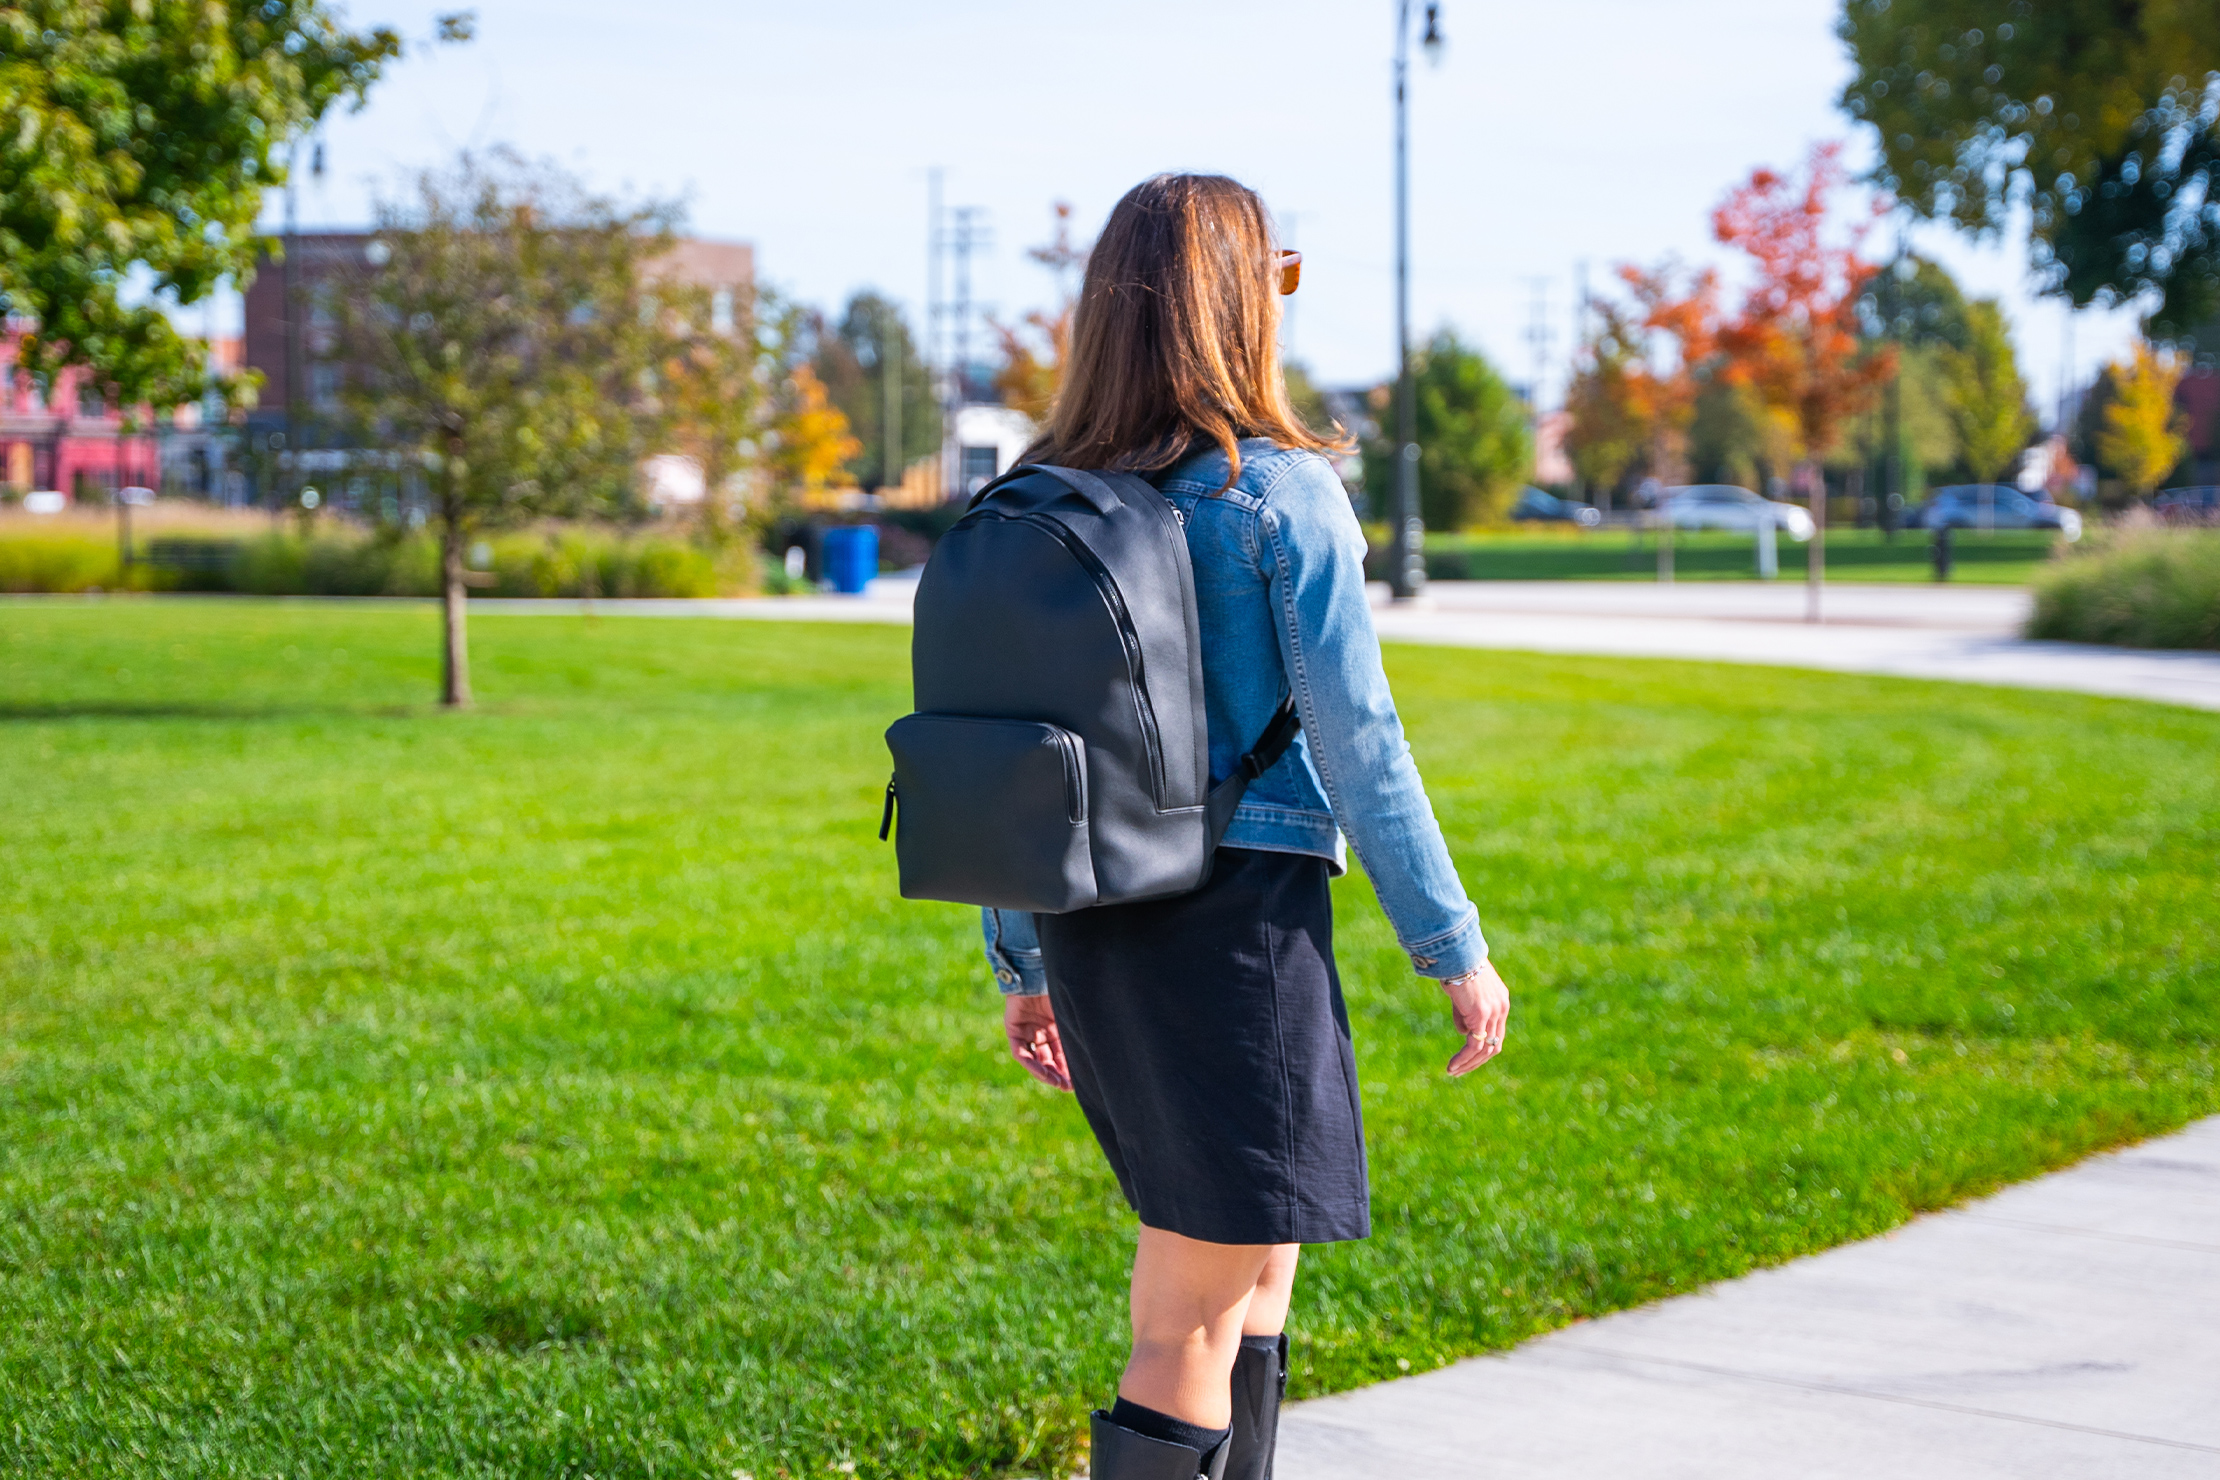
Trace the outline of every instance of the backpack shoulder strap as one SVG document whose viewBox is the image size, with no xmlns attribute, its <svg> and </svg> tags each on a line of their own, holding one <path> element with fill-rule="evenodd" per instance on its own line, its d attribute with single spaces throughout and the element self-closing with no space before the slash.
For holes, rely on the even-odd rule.
<svg viewBox="0 0 2220 1480">
<path fill-rule="evenodd" d="M 1210 845 L 1215 848 L 1229 825 L 1233 814 L 1251 782 L 1265 773 L 1286 754 L 1302 724 L 1291 693 L 1283 698 L 1255 744 L 1238 761 L 1231 775 L 1210 790 L 1206 802 Z"/>
</svg>

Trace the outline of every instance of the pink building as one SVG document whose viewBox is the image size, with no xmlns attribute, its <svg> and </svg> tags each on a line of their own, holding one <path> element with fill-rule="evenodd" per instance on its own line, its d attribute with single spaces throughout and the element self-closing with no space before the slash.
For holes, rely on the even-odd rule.
<svg viewBox="0 0 2220 1480">
<path fill-rule="evenodd" d="M 17 365 L 18 346 L 30 323 L 11 317 L 0 336 L 0 480 L 17 493 L 51 489 L 76 497 L 96 490 L 107 493 L 126 486 L 154 486 L 160 474 L 159 452 L 149 418 L 140 416 L 140 428 L 126 432 L 121 409 L 109 406 L 78 369 L 64 370 L 44 389 Z"/>
</svg>

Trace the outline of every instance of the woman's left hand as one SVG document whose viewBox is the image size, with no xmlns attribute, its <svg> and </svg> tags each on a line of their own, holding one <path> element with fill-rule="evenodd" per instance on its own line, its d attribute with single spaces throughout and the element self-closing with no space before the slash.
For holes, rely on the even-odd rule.
<svg viewBox="0 0 2220 1480">
<path fill-rule="evenodd" d="M 1466 1035 L 1466 1043 L 1447 1064 L 1447 1073 L 1455 1078 L 1481 1066 L 1500 1053 L 1506 1031 L 1510 1004 L 1509 991 L 1491 961 L 1484 961 L 1479 967 L 1460 976 L 1438 983 L 1451 1000 L 1456 1027 Z"/>
<path fill-rule="evenodd" d="M 1072 1087 L 1050 998 L 1044 993 L 1031 995 L 1009 995 L 1004 998 L 1005 1031 L 1013 1057 L 1035 1078 L 1055 1089 L 1070 1091 Z"/>
</svg>

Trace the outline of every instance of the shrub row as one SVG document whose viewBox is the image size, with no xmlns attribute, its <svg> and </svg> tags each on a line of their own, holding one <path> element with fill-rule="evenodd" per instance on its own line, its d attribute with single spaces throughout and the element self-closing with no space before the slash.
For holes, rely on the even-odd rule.
<svg viewBox="0 0 2220 1480">
<path fill-rule="evenodd" d="M 100 590 L 189 590 L 271 595 L 432 596 L 439 592 L 438 542 L 422 533 L 399 536 L 344 530 L 268 533 L 237 541 L 171 536 L 140 542 L 140 559 L 125 569 L 113 541 L 76 531 L 10 530 L 0 534 L 0 591 L 54 593 Z M 700 597 L 754 593 L 762 588 L 759 560 L 741 540 L 713 547 L 663 534 L 634 534 L 588 526 L 561 526 L 503 534 L 476 542 L 473 551 L 489 580 L 473 586 L 479 594 L 526 597 Z"/>
<path fill-rule="evenodd" d="M 2030 637 L 2150 648 L 2220 649 L 2220 530 L 2148 529 L 2085 542 L 2084 548 L 2050 566 L 2036 578 L 2034 609 L 2027 630 Z"/>
</svg>

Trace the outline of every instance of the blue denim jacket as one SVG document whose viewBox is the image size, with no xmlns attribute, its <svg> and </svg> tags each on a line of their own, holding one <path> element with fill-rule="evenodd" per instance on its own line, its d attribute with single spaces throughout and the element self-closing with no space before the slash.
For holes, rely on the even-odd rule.
<svg viewBox="0 0 2220 1480">
<path fill-rule="evenodd" d="M 1400 942 L 1420 975 L 1447 979 L 1484 962 L 1488 950 L 1410 755 L 1384 673 L 1365 589 L 1363 534 L 1338 477 L 1322 457 L 1255 439 L 1242 442 L 1242 474 L 1222 493 L 1228 461 L 1218 449 L 1199 454 L 1156 481 L 1183 518 L 1195 576 L 1213 781 L 1229 776 L 1288 691 L 1295 695 L 1303 727 L 1287 754 L 1249 787 L 1222 842 L 1227 846 L 1326 857 L 1336 875 L 1345 871 L 1344 833 L 1353 844 Z M 983 919 L 987 956 L 1003 993 L 1032 995 L 1047 990 L 1033 916 L 988 908 Z"/>
</svg>

